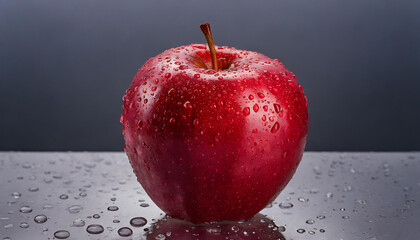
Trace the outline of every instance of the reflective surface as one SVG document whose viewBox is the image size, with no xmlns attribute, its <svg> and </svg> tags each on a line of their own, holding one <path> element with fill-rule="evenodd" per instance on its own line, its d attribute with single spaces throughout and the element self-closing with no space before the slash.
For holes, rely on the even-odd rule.
<svg viewBox="0 0 420 240">
<path fill-rule="evenodd" d="M 252 219 L 244 222 L 225 222 L 208 225 L 194 225 L 175 219 L 169 218 L 153 204 L 136 180 L 124 153 L 20 153 L 2 152 L 0 156 L 0 239 L 178 239 L 356 239 L 416 239 L 420 234 L 418 226 L 420 219 L 420 153 L 306 153 L 303 160 L 291 182 L 275 201 Z"/>
</svg>

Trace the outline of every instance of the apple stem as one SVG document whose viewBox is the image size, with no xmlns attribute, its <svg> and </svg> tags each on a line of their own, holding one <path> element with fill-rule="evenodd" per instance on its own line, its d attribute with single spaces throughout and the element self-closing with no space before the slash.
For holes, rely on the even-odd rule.
<svg viewBox="0 0 420 240">
<path fill-rule="evenodd" d="M 209 23 L 205 23 L 200 25 L 200 28 L 205 37 L 209 47 L 211 56 L 212 64 L 212 69 L 216 71 L 218 71 L 218 64 L 216 54 L 215 46 L 213 40 L 213 39 L 211 32 L 210 25 Z"/>
</svg>

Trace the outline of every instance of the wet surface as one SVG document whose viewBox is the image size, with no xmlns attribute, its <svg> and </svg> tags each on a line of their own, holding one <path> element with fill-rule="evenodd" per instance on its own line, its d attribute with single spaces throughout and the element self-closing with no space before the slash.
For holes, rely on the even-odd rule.
<svg viewBox="0 0 420 240">
<path fill-rule="evenodd" d="M 395 239 L 416 239 L 420 234 L 418 226 L 420 219 L 420 153 L 306 153 L 293 179 L 275 201 L 254 218 L 244 222 L 223 222 L 210 225 L 195 225 L 166 217 L 164 213 L 157 208 L 138 183 L 124 153 L 35 153 L 1 152 L 0 157 L 0 239 L 192 239 L 366 239 L 370 240 Z"/>
</svg>

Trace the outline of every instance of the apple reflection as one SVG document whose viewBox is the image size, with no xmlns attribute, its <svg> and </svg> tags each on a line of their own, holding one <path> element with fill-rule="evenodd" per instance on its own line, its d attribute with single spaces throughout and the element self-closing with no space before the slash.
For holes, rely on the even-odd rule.
<svg viewBox="0 0 420 240">
<path fill-rule="evenodd" d="M 274 240 L 285 240 L 285 237 L 281 233 L 279 227 L 274 224 L 273 220 L 270 219 L 261 214 L 259 214 L 246 221 L 234 222 L 228 221 L 209 224 L 195 224 L 166 216 L 153 225 L 151 230 L 147 236 L 148 240 L 164 239 L 185 240 L 227 240 L 225 239 L 234 240 L 251 239 Z"/>
</svg>

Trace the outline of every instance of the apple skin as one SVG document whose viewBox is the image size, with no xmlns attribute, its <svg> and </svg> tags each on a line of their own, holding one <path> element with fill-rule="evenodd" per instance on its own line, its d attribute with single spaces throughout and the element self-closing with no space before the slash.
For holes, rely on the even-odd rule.
<svg viewBox="0 0 420 240">
<path fill-rule="evenodd" d="M 219 71 L 211 70 L 211 54 L 204 44 L 194 44 L 168 50 L 147 61 L 135 76 L 123 99 L 123 111 L 121 118 L 125 143 L 124 147 L 138 180 L 156 205 L 170 216 L 198 223 L 226 220 L 243 220 L 254 216 L 276 197 L 289 181 L 294 173 L 302 157 L 307 138 L 308 124 L 307 101 L 302 88 L 296 80 L 296 76 L 286 69 L 283 64 L 258 53 L 226 47 L 216 47 Z"/>
</svg>

